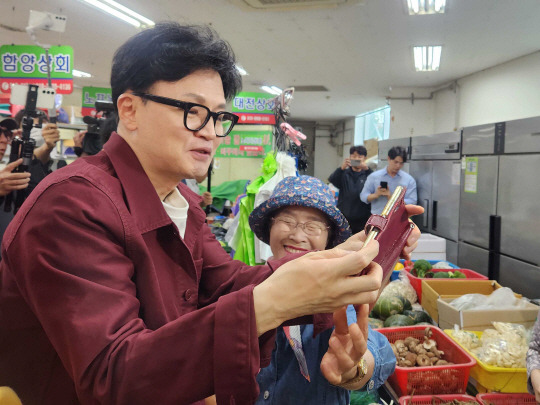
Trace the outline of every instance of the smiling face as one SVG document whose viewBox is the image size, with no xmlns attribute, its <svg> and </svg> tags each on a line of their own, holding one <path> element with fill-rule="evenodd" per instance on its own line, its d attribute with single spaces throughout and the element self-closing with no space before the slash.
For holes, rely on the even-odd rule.
<svg viewBox="0 0 540 405">
<path fill-rule="evenodd" d="M 305 252 L 311 250 L 324 250 L 327 245 L 329 234 L 328 229 L 324 228 L 320 235 L 316 236 L 308 235 L 298 226 L 290 232 L 284 222 L 278 221 L 271 222 L 269 243 L 275 259 L 280 259 L 289 253 Z M 320 211 L 314 208 L 293 206 L 289 206 L 279 211 L 274 217 L 283 219 L 299 223 L 304 223 L 310 221 L 317 221 L 317 225 L 324 227 L 328 226 L 329 222 L 324 214 Z"/>
<path fill-rule="evenodd" d="M 130 93 L 123 93 L 118 102 L 120 119 L 118 132 L 131 146 L 160 196 L 168 194 L 182 179 L 200 178 L 207 172 L 212 158 L 220 142 L 220 138 L 216 136 L 213 119 L 209 120 L 206 126 L 195 132 L 188 130 L 184 125 L 184 111 L 172 106 L 165 105 L 141 98 Z M 199 70 L 175 82 L 158 81 L 146 91 L 151 94 L 204 105 L 214 112 L 225 110 L 226 105 L 222 82 L 218 73 L 212 70 Z"/>
</svg>

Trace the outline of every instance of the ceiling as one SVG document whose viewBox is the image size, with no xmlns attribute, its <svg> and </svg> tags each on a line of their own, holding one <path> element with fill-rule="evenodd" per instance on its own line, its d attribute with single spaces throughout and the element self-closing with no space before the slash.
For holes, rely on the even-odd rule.
<svg viewBox="0 0 540 405">
<path fill-rule="evenodd" d="M 387 96 L 401 96 L 410 94 L 409 88 L 425 88 L 428 96 L 430 89 L 516 58 L 536 52 L 540 49 L 540 0 L 447 0 L 447 11 L 444 15 L 408 16 L 403 0 L 342 0 L 347 3 L 336 7 L 318 8 L 300 7 L 296 9 L 271 11 L 252 8 L 243 0 L 116 0 L 154 21 L 170 20 L 193 24 L 210 24 L 233 46 L 240 64 L 250 74 L 244 77 L 244 91 L 259 91 L 259 84 L 275 85 L 281 88 L 289 86 L 325 86 L 329 91 L 304 92 L 296 91 L 291 110 L 292 118 L 322 121 L 347 118 L 385 105 Z M 75 85 L 108 87 L 110 67 L 114 51 L 138 30 L 77 0 L 1 0 L 0 5 L 0 44 L 32 44 L 25 31 L 31 9 L 67 15 L 66 33 L 38 31 L 38 40 L 43 43 L 73 46 L 75 55 L 74 68 L 94 74 L 90 79 L 74 78 Z M 412 55 L 412 45 L 443 45 L 441 67 L 439 72 L 415 72 Z"/>
</svg>

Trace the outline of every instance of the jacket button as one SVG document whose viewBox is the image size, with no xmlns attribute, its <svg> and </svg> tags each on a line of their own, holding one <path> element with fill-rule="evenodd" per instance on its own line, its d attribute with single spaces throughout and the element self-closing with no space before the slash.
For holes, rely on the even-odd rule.
<svg viewBox="0 0 540 405">
<path fill-rule="evenodd" d="M 370 390 L 372 390 L 374 386 L 374 382 L 372 379 L 369 381 L 368 388 Z"/>
<path fill-rule="evenodd" d="M 269 398 L 270 394 L 268 390 L 266 391 L 265 391 L 263 396 L 265 400 Z"/>
<path fill-rule="evenodd" d="M 191 289 L 189 289 L 185 291 L 184 295 L 184 299 L 187 301 L 189 301 L 193 295 L 193 293 Z"/>
</svg>

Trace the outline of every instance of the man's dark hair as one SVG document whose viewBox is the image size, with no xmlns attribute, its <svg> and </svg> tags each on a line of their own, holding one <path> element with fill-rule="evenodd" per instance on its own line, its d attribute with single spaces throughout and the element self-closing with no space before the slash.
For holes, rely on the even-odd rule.
<svg viewBox="0 0 540 405">
<path fill-rule="evenodd" d="M 221 77 L 225 97 L 228 102 L 241 90 L 241 77 L 235 66 L 235 56 L 229 44 L 218 36 L 212 28 L 205 26 L 183 26 L 174 22 L 163 22 L 132 37 L 117 50 L 113 59 L 111 75 L 112 98 L 115 108 L 120 95 L 128 90 L 139 92 L 145 92 L 157 81 L 175 82 L 199 70 L 209 69 L 216 71 Z"/>
<path fill-rule="evenodd" d="M 400 146 L 396 146 L 391 148 L 388 152 L 388 157 L 393 160 L 394 159 L 399 156 L 402 158 L 404 163 L 407 161 L 407 152 L 405 148 Z"/>
<path fill-rule="evenodd" d="M 367 150 L 364 146 L 360 145 L 356 146 L 351 146 L 350 149 L 349 154 L 351 155 L 355 152 L 360 155 L 367 156 Z"/>
</svg>

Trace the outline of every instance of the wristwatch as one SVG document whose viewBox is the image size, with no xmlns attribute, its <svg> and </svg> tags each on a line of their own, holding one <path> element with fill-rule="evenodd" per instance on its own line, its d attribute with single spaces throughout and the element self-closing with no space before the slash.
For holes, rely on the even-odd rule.
<svg viewBox="0 0 540 405">
<path fill-rule="evenodd" d="M 364 378 L 368 371 L 368 368 L 367 363 L 364 357 L 362 357 L 360 361 L 357 364 L 357 372 L 356 376 L 349 380 L 341 383 L 340 382 L 339 386 L 347 389 L 353 389 L 348 387 L 354 386 L 353 387 L 360 381 Z"/>
</svg>

